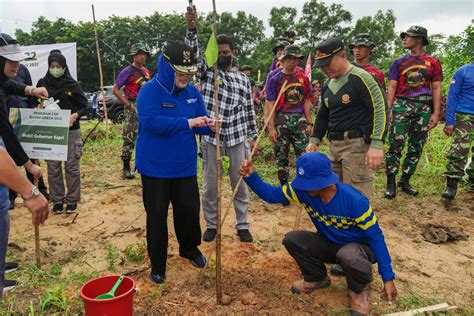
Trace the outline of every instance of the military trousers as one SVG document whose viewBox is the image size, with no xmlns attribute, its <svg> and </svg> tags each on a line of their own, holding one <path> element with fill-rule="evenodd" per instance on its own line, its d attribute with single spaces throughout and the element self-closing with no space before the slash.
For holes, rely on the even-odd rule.
<svg viewBox="0 0 474 316">
<path fill-rule="evenodd" d="M 124 126 L 122 136 L 123 139 L 122 152 L 121 156 L 122 160 L 131 160 L 132 154 L 134 149 L 138 131 L 138 116 L 136 111 L 130 111 L 125 108 L 126 113 L 126 117 L 124 122 Z M 130 101 L 130 104 L 136 105 L 134 102 Z"/>
<path fill-rule="evenodd" d="M 472 154 L 474 135 L 474 114 L 460 113 L 456 113 L 453 137 L 453 142 L 447 154 L 447 162 L 445 176 L 452 178 L 461 179 L 465 173 L 465 168 L 468 160 L 469 152 Z M 474 163 L 471 161 L 466 171 L 470 178 L 474 178 Z"/>
<path fill-rule="evenodd" d="M 431 114 L 431 107 L 429 104 L 402 99 L 397 99 L 393 105 L 392 114 L 392 122 L 388 139 L 390 145 L 386 155 L 386 175 L 397 175 L 400 167 L 400 163 L 403 150 L 406 143 L 408 147 L 405 158 L 402 165 L 402 172 L 411 175 L 415 173 L 418 163 L 422 154 L 423 147 L 427 140 L 428 136 L 428 126 Z"/>
<path fill-rule="evenodd" d="M 308 138 L 305 133 L 307 124 L 306 119 L 302 113 L 293 113 L 277 112 L 275 116 L 275 126 L 277 133 L 277 139 L 274 148 L 275 155 L 277 160 L 278 170 L 278 176 L 281 182 L 286 182 L 288 179 L 288 174 L 289 156 L 290 146 L 293 146 L 296 158 L 304 153 L 308 142 Z"/>
</svg>

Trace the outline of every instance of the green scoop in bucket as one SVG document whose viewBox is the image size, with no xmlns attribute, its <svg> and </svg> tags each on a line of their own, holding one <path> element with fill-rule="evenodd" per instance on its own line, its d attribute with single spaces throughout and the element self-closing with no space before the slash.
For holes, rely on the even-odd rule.
<svg viewBox="0 0 474 316">
<path fill-rule="evenodd" d="M 115 297 L 115 292 L 122 282 L 124 278 L 124 276 L 120 276 L 120 277 L 116 282 L 113 287 L 109 292 L 97 296 L 96 299 L 101 300 L 110 299 Z"/>
</svg>

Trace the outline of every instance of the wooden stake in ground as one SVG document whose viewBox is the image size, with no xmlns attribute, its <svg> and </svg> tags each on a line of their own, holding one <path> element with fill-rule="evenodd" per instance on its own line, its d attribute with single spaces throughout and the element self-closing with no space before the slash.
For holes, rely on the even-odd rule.
<svg viewBox="0 0 474 316">
<path fill-rule="evenodd" d="M 221 172 L 221 164 L 220 141 L 220 125 L 218 91 L 218 68 L 216 63 L 214 66 L 214 108 L 215 118 L 217 123 L 216 128 L 216 159 L 217 193 L 217 216 L 216 243 L 215 247 L 216 253 L 216 296 L 217 304 L 222 305 L 222 283 L 221 276 L 222 272 L 221 251 L 221 231 L 222 226 L 221 222 L 222 200 L 221 191 L 222 193 Z M 217 17 L 216 5 L 215 0 L 213 0 L 213 24 L 212 28 L 215 36 L 217 33 L 216 25 Z"/>
<path fill-rule="evenodd" d="M 40 241 L 39 224 L 38 224 L 34 226 L 35 234 L 35 249 L 36 267 L 39 269 L 41 269 L 41 260 L 40 245 Z M 35 178 L 34 183 L 35 186 L 38 187 L 38 184 L 39 180 Z M 39 160 L 36 160 L 35 164 L 39 166 Z"/>
<path fill-rule="evenodd" d="M 100 78 L 100 82 L 101 96 L 102 104 L 105 116 L 106 130 L 106 137 L 108 141 L 109 135 L 108 114 L 108 110 L 105 101 L 105 96 L 103 80 L 103 75 L 101 62 L 100 53 L 99 43 L 97 29 L 95 15 L 94 5 L 92 5 L 93 21 L 95 37 L 96 45 L 96 50 L 98 62 L 99 72 Z"/>
</svg>

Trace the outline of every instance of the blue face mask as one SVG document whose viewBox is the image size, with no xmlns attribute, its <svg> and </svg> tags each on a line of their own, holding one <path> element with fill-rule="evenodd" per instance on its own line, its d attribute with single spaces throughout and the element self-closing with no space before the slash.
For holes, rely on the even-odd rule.
<svg viewBox="0 0 474 316">
<path fill-rule="evenodd" d="M 64 75 L 65 69 L 63 68 L 59 68 L 51 67 L 49 68 L 49 72 L 54 78 L 58 78 Z"/>
</svg>

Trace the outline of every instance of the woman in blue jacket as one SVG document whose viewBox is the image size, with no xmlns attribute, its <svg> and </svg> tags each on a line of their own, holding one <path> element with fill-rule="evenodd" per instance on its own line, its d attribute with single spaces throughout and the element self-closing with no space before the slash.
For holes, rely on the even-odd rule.
<svg viewBox="0 0 474 316">
<path fill-rule="evenodd" d="M 191 48 L 182 42 L 176 42 L 167 46 L 157 62 L 157 75 L 142 87 L 137 99 L 137 109 L 139 125 L 136 149 L 136 167 L 142 178 L 143 196 L 144 205 L 147 215 L 147 247 L 152 266 L 151 279 L 157 283 L 163 283 L 165 279 L 168 241 L 167 216 L 169 203 L 173 206 L 174 227 L 179 245 L 180 256 L 189 259 L 194 266 L 202 269 L 207 261 L 198 248 L 201 241 L 201 232 L 199 220 L 200 202 L 197 178 L 197 147 L 195 134 L 210 134 L 210 127 L 214 128 L 214 121 L 208 118 L 201 95 L 195 87 L 189 84 L 191 77 L 196 70 L 195 61 Z"/>
</svg>

